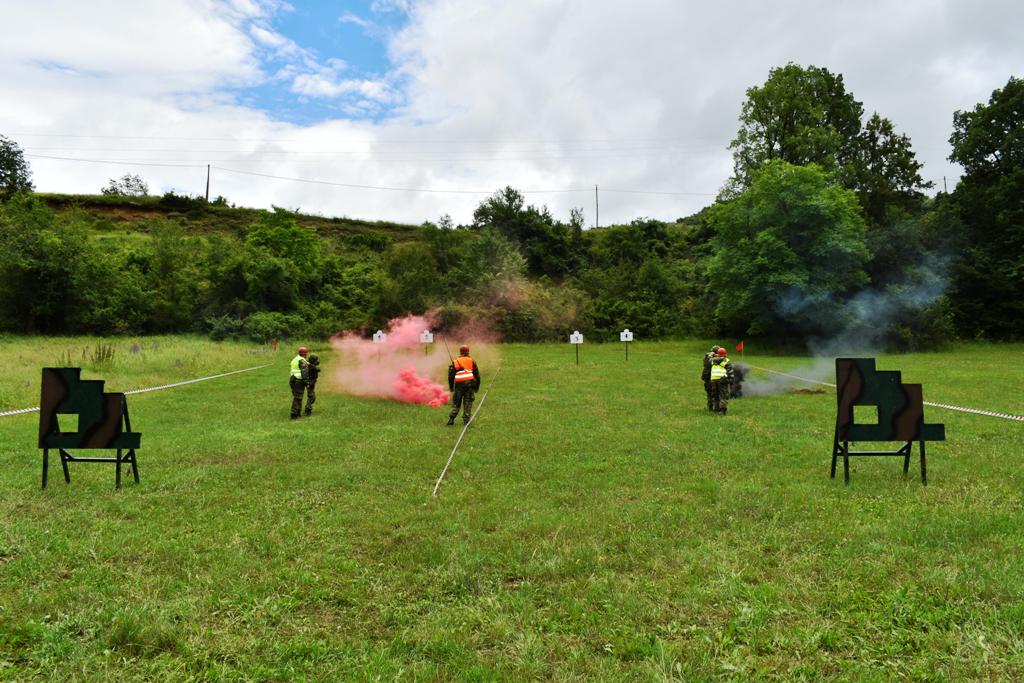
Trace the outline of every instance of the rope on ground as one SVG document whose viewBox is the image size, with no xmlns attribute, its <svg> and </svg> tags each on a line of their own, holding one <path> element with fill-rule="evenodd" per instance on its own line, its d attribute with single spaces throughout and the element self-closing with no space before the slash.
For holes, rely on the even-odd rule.
<svg viewBox="0 0 1024 683">
<path fill-rule="evenodd" d="M 1015 415 L 1011 414 L 945 404 L 923 401 L 924 405 L 955 411 L 994 417 L 1016 421 L 1024 422 L 1024 416 Z M 751 365 L 753 368 L 780 375 L 793 378 L 802 381 L 836 388 L 835 384 L 812 379 L 805 378 L 795 375 L 757 366 Z"/>
<path fill-rule="evenodd" d="M 128 395 L 144 393 L 172 388 L 176 387 L 219 378 L 269 367 L 271 363 L 258 366 L 219 374 L 211 376 L 187 380 L 170 384 L 153 387 L 139 389 L 123 392 Z M 0 417 L 30 413 L 39 411 L 39 406 L 34 407 L 0 412 Z"/>
<path fill-rule="evenodd" d="M 488 390 L 483 395 L 479 404 L 464 427 L 452 450 L 450 455 L 443 469 L 438 478 L 433 491 L 432 496 L 437 496 L 440 486 L 453 460 L 454 456 L 468 429 L 479 413 L 488 395 L 496 380 L 501 368 L 499 368 L 492 377 Z"/>
</svg>

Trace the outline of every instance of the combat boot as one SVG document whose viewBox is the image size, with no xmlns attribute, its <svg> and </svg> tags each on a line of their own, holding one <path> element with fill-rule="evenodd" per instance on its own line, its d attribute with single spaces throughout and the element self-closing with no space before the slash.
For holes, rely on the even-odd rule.
<svg viewBox="0 0 1024 683">
<path fill-rule="evenodd" d="M 456 417 L 452 416 L 448 419 L 447 423 L 447 426 L 453 426 L 455 422 L 455 418 Z"/>
</svg>

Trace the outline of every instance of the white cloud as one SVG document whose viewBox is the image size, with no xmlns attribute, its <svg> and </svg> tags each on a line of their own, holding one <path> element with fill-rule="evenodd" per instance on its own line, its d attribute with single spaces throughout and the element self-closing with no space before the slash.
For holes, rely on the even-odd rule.
<svg viewBox="0 0 1024 683">
<path fill-rule="evenodd" d="M 339 23 L 352 23 L 364 29 L 370 28 L 374 26 L 373 22 L 358 16 L 351 12 L 346 12 L 338 18 Z"/>
<path fill-rule="evenodd" d="M 391 38 L 388 49 L 396 70 L 377 78 L 362 78 L 343 62 L 320 59 L 273 28 L 274 16 L 289 7 L 272 2 L 189 0 L 125 4 L 106 0 L 89 3 L 47 1 L 9 4 L 0 31 L 0 129 L 41 155 L 190 163 L 202 168 L 123 167 L 29 159 L 41 191 L 93 192 L 124 172 L 140 172 L 155 190 L 203 191 L 206 165 L 362 185 L 491 191 L 507 184 L 526 190 L 583 188 L 575 193 L 527 194 L 531 203 L 546 203 L 563 219 L 572 206 L 583 206 L 593 222 L 593 184 L 601 185 L 601 222 L 686 216 L 710 202 L 712 197 L 612 193 L 613 189 L 715 193 L 732 169 L 728 150 L 746 88 L 764 82 L 770 68 L 792 61 L 838 71 L 868 112 L 878 110 L 912 138 L 930 180 L 958 174 L 945 160 L 954 109 L 972 108 L 1024 66 L 1024 48 L 1014 29 L 1024 23 L 1024 3 L 931 0 L 848 4 L 793 2 L 680 3 L 668 0 L 574 3 L 545 0 L 374 2 L 374 12 L 407 12 L 409 25 Z M 400 193 L 304 184 L 215 171 L 211 191 L 243 205 L 282 205 L 330 214 L 420 222 L 450 212 L 457 221 L 468 221 L 481 195 Z M 229 95 L 228 87 L 272 81 L 288 84 L 298 98 L 331 98 L 351 117 L 304 127 L 276 121 Z M 298 49 L 268 77 L 260 57 L 290 43 Z M 129 136 L 136 138 L 55 138 L 18 135 L 25 132 Z M 378 122 L 364 120 L 367 113 L 398 104 L 392 116 Z"/>
</svg>

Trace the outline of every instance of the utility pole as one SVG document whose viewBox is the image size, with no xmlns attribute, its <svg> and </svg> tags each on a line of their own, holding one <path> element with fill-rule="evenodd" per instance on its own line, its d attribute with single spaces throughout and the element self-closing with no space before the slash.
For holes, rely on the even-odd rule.
<svg viewBox="0 0 1024 683">
<path fill-rule="evenodd" d="M 948 191 L 946 181 L 946 176 L 943 176 L 943 179 L 944 193 L 948 194 Z"/>
<path fill-rule="evenodd" d="M 208 164 L 207 167 L 206 190 L 205 195 L 206 201 L 208 204 L 209 200 L 210 174 L 210 164 Z"/>
<path fill-rule="evenodd" d="M 599 209 L 598 190 L 598 186 L 599 185 L 595 184 L 595 227 L 599 227 Z"/>
</svg>

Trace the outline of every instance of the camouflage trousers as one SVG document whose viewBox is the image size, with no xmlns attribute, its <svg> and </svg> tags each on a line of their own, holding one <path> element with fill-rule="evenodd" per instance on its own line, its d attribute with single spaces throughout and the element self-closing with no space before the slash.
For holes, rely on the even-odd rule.
<svg viewBox="0 0 1024 683">
<path fill-rule="evenodd" d="M 707 402 L 707 407 L 708 411 L 713 411 L 712 384 L 709 379 L 703 381 L 706 394 Z"/>
<path fill-rule="evenodd" d="M 464 423 L 469 423 L 472 413 L 472 408 L 475 397 L 476 389 L 475 382 L 471 381 L 455 384 L 452 396 L 452 401 L 453 407 L 450 413 L 450 419 L 454 420 L 458 415 L 461 405 L 464 411 L 463 418 Z"/>
<path fill-rule="evenodd" d="M 709 408 L 713 411 L 722 415 L 726 414 L 728 403 L 732 388 L 731 383 L 726 379 L 710 381 L 710 392 L 709 396 L 710 402 Z"/>
<path fill-rule="evenodd" d="M 306 386 L 302 380 L 291 376 L 290 381 L 290 386 L 293 398 L 291 408 L 291 418 L 299 418 L 302 407 L 303 396 Z"/>
<path fill-rule="evenodd" d="M 304 414 L 307 416 L 311 415 L 313 405 L 316 400 L 316 395 L 315 390 L 316 382 L 312 381 L 307 386 L 306 393 L 307 391 L 307 399 Z"/>
</svg>

